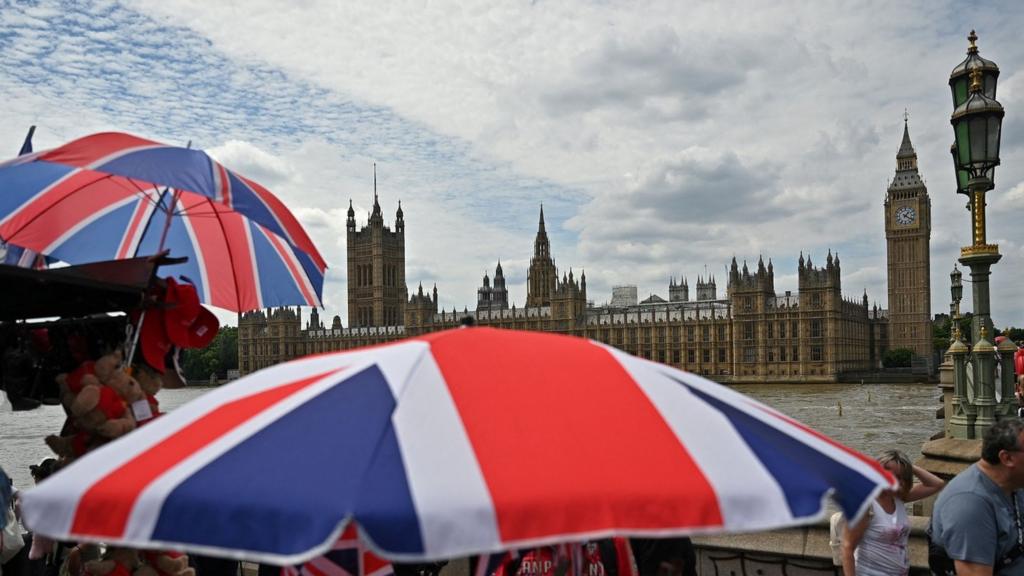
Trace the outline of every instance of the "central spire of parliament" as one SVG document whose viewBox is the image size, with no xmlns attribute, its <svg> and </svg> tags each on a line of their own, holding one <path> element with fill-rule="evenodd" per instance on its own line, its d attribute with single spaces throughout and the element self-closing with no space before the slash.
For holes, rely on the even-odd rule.
<svg viewBox="0 0 1024 576">
<path fill-rule="evenodd" d="M 528 272 L 528 291 L 526 303 L 527 307 L 537 307 L 550 305 L 551 297 L 554 292 L 557 278 L 557 269 L 551 256 L 550 244 L 545 227 L 543 208 L 541 203 L 538 231 L 534 243 L 534 254 Z"/>
</svg>

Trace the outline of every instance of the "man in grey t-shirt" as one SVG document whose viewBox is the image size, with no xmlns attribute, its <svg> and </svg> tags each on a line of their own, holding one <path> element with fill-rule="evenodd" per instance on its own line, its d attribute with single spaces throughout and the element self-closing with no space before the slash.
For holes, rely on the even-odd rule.
<svg viewBox="0 0 1024 576">
<path fill-rule="evenodd" d="M 952 480 L 936 500 L 930 530 L 932 542 L 943 547 L 954 562 L 958 576 L 1024 575 L 1024 519 L 1020 516 L 1024 511 L 1024 434 L 1024 420 L 1016 418 L 1005 418 L 989 429 L 983 438 L 982 458 Z"/>
</svg>

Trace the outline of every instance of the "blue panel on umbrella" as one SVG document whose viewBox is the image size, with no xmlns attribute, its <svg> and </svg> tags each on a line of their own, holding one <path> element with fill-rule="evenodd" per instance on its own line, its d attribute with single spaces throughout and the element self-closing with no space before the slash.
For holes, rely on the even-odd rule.
<svg viewBox="0 0 1024 576">
<path fill-rule="evenodd" d="M 0 178 L 2 178 L 2 193 L 0 193 L 0 220 L 21 206 L 33 196 L 70 172 L 74 168 L 63 165 L 46 162 L 39 161 L 11 166 L 0 169 Z"/>
<path fill-rule="evenodd" d="M 736 408 L 693 387 L 687 386 L 690 391 L 725 415 L 744 440 L 778 482 L 786 498 L 794 517 L 807 517 L 820 513 L 821 499 L 830 487 L 836 487 L 835 497 L 847 517 L 852 517 L 857 513 L 859 505 L 875 490 L 876 484 L 865 476 Z M 676 381 L 685 386 L 685 382 Z"/>
<path fill-rule="evenodd" d="M 280 555 L 298 554 L 324 543 L 343 519 L 363 505 L 355 497 L 388 503 L 388 513 L 407 518 L 416 517 L 390 418 L 396 402 L 380 369 L 372 366 L 327 390 L 266 427 L 191 476 L 170 493 L 163 506 L 151 539 L 257 551 Z M 406 528 L 398 545 L 404 550 L 422 550 L 422 540 L 416 523 Z"/>
<path fill-rule="evenodd" d="M 78 230 L 72 235 L 63 240 L 60 246 L 50 252 L 50 255 L 65 262 L 78 263 L 111 259 L 115 258 L 127 228 L 126 223 L 130 221 L 138 203 L 130 202 L 100 217 Z"/>
<path fill-rule="evenodd" d="M 204 275 L 200 268 L 201 259 L 197 257 L 192 240 L 182 219 L 176 216 L 172 218 L 163 247 L 170 250 L 170 257 L 188 257 L 187 261 L 181 264 L 161 266 L 161 275 L 183 276 L 189 278 L 196 287 L 201 299 L 205 293 Z M 162 210 L 157 210 L 152 215 L 143 237 L 136 252 L 137 256 L 149 256 L 157 253 L 167 216 Z M 224 271 L 217 270 L 216 274 Z"/>
<path fill-rule="evenodd" d="M 318 295 L 322 295 L 324 276 L 317 267 L 311 256 L 299 249 L 291 247 L 292 251 L 301 264 L 312 284 L 314 289 Z"/>
<path fill-rule="evenodd" d="M 197 193 L 212 198 L 215 192 L 211 164 L 206 154 L 200 151 L 173 147 L 160 147 L 126 154 L 96 167 L 96 170 L 142 180 L 161 186 L 167 186 Z"/>
<path fill-rule="evenodd" d="M 247 216 L 283 238 L 288 238 L 272 212 L 248 185 L 233 173 L 229 173 L 229 180 L 231 188 L 232 200 L 231 202 L 234 210 Z"/>
<path fill-rule="evenodd" d="M 253 248 L 256 256 L 255 261 L 258 269 L 262 299 L 265 306 L 274 306 L 289 303 L 305 301 L 296 282 L 292 277 L 290 270 L 265 235 L 250 224 Z M 281 245 L 288 247 L 287 243 L 282 240 Z"/>
</svg>

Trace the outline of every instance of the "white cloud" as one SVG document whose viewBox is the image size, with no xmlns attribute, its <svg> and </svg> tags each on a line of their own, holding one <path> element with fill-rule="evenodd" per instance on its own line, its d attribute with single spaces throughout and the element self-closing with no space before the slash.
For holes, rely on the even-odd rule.
<svg viewBox="0 0 1024 576">
<path fill-rule="evenodd" d="M 290 179 L 296 179 L 300 177 L 287 162 L 263 150 L 249 142 L 231 139 L 219 146 L 208 149 L 208 153 L 226 167 L 257 181 L 263 185 L 271 187 Z M 302 183 L 299 179 L 297 184 Z"/>
<path fill-rule="evenodd" d="M 351 197 L 361 219 L 372 201 L 372 162 L 378 161 L 381 199 L 389 215 L 401 197 L 408 222 L 408 287 L 437 280 L 444 305 L 473 305 L 478 279 L 501 257 L 514 299 L 522 303 L 538 203 L 543 202 L 559 266 L 587 269 L 591 298 L 602 302 L 611 285 L 627 280 L 664 295 L 669 275 L 720 273 L 733 254 L 753 262 L 760 253 L 773 258 L 782 291 L 802 249 L 822 260 L 828 248 L 842 252 L 846 293 L 885 302 L 882 200 L 900 142 L 903 108 L 910 108 L 910 130 L 933 200 L 933 309 L 944 311 L 949 272 L 969 229 L 961 198 L 953 195 L 948 152 L 950 103 L 945 80 L 966 49 L 961 7 L 953 2 L 839 4 L 620 2 L 375 4 L 252 0 L 244 6 L 195 0 L 140 0 L 127 7 L 96 2 L 0 10 L 0 99 L 0 133 L 11 134 L 13 152 L 29 123 L 40 124 L 39 143 L 53 144 L 94 130 L 122 129 L 173 142 L 193 141 L 274 190 L 304 221 L 332 267 L 325 296 L 331 314 L 344 311 L 344 212 Z M 1024 6 L 1004 1 L 971 9 L 983 55 L 1001 64 L 1000 99 L 1006 108 L 1003 160 L 992 197 L 991 236 L 1012 239 L 1024 205 L 1024 116 L 1012 112 L 1024 108 L 1024 48 L 1016 40 Z M 1024 325 L 1024 313 L 1013 291 L 1022 283 L 1022 254 L 1014 248 L 993 270 L 993 308 Z"/>
</svg>

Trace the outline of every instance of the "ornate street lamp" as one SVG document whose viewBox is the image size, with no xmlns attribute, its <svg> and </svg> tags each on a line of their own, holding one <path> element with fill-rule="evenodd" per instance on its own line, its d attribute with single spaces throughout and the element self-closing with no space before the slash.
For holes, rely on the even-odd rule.
<svg viewBox="0 0 1024 576">
<path fill-rule="evenodd" d="M 981 73 L 982 92 L 986 97 L 994 100 L 996 96 L 997 82 L 1000 71 L 998 67 L 994 62 L 980 57 L 976 43 L 977 39 L 976 33 L 973 29 L 968 37 L 970 43 L 966 58 L 951 71 L 949 82 L 954 109 L 958 108 L 966 102 L 970 94 L 971 74 L 976 71 Z M 971 209 L 971 196 L 968 190 L 968 184 L 970 177 L 967 171 L 960 166 L 956 144 L 951 147 L 957 179 L 957 192 L 966 195 L 969 199 L 967 209 Z M 989 190 L 994 187 L 994 169 L 989 169 L 986 175 L 990 182 Z"/>
<path fill-rule="evenodd" d="M 990 317 L 989 292 L 990 267 L 1001 259 L 997 245 L 986 243 L 985 193 L 994 187 L 994 168 L 1000 164 L 999 153 L 1004 109 L 995 98 L 999 70 L 995 64 L 978 56 L 977 37 L 973 30 L 968 38 L 970 42 L 967 58 L 950 74 L 950 85 L 955 109 L 951 117 L 956 141 L 952 149 L 956 170 L 958 192 L 968 194 L 972 228 L 971 245 L 962 248 L 959 261 L 971 270 L 973 313 L 970 341 L 974 343 L 969 366 L 975 390 L 971 408 L 964 411 L 964 415 L 977 414 L 966 428 L 955 426 L 955 434 L 978 439 L 1006 410 L 1009 399 L 1002 397 L 998 405 L 995 399 L 996 382 L 994 369 L 996 349 L 986 337 L 993 329 Z M 958 282 L 955 269 L 951 279 L 955 286 Z"/>
<path fill-rule="evenodd" d="M 954 263 L 954 270 L 950 273 L 951 283 L 951 304 L 950 308 L 951 328 L 951 342 L 955 339 L 955 332 L 959 330 L 960 308 L 960 303 L 962 299 L 963 290 L 962 279 L 962 274 Z"/>
<path fill-rule="evenodd" d="M 969 178 L 967 183 L 970 190 L 973 180 L 984 179 L 986 185 L 991 185 L 990 171 L 999 164 L 999 151 L 1002 119 L 1004 115 L 1003 107 L 996 100 L 985 95 L 982 88 L 982 73 L 979 68 L 971 71 L 970 95 L 961 105 L 956 108 L 951 118 L 956 138 L 955 148 L 957 153 L 958 169 L 966 171 Z"/>
<path fill-rule="evenodd" d="M 980 57 L 976 43 L 977 39 L 976 33 L 973 29 L 968 37 L 970 43 L 967 53 L 967 57 L 951 71 L 949 83 L 952 95 L 954 108 L 958 107 L 966 101 L 969 95 L 969 88 L 970 74 L 977 69 L 982 73 L 983 92 L 988 98 L 995 99 L 999 68 L 995 63 Z"/>
</svg>

